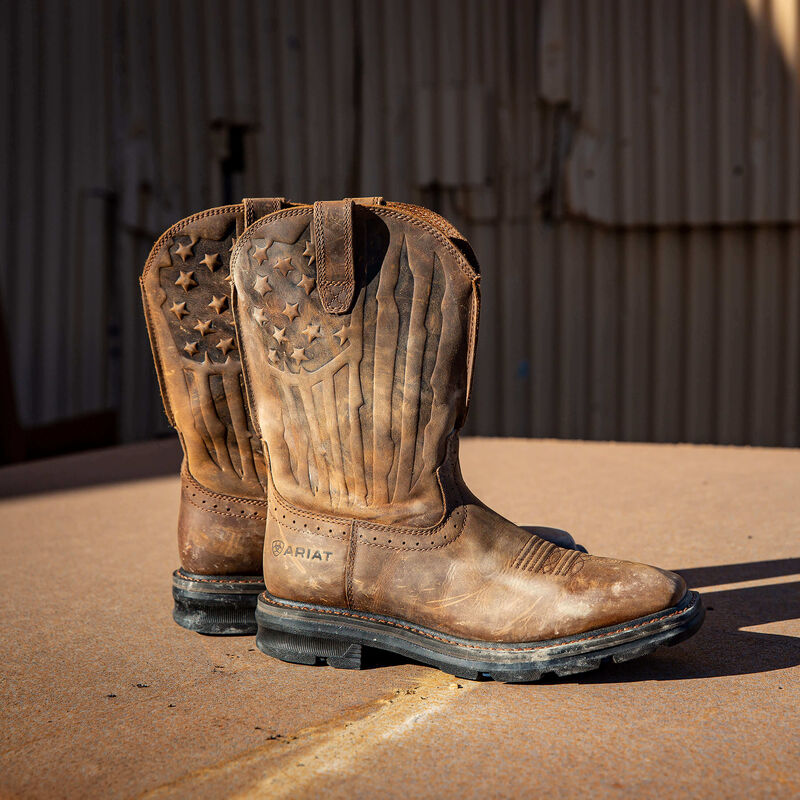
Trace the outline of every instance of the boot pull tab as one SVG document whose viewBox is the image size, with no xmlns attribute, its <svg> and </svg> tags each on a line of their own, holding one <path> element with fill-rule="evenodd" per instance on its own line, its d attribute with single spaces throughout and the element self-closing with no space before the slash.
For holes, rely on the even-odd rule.
<svg viewBox="0 0 800 800">
<path fill-rule="evenodd" d="M 280 198 L 244 198 L 242 202 L 244 206 L 244 218 L 241 230 L 237 230 L 237 237 L 241 234 L 243 230 L 253 224 L 257 219 L 281 209 L 286 205 L 286 198 L 278 197 Z"/>
<path fill-rule="evenodd" d="M 358 197 L 346 198 L 351 200 L 358 205 L 385 205 L 385 201 L 383 197 L 379 196 L 374 197 Z"/>
<path fill-rule="evenodd" d="M 347 199 L 338 201 L 316 201 L 313 206 L 313 232 L 315 255 L 317 266 L 317 284 L 322 304 L 328 313 L 339 314 L 346 313 L 350 308 L 354 294 L 353 238 L 352 219 L 353 200 Z"/>
</svg>

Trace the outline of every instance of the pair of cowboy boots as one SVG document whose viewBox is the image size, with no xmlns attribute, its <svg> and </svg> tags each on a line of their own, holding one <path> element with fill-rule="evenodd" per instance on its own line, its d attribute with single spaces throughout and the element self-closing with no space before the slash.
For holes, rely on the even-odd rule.
<svg viewBox="0 0 800 800">
<path fill-rule="evenodd" d="M 517 527 L 486 507 L 466 488 L 458 464 L 458 435 L 466 417 L 473 375 L 479 311 L 478 262 L 464 238 L 440 216 L 415 206 L 364 198 L 304 205 L 266 198 L 202 212 L 170 228 L 156 243 L 141 277 L 145 309 L 167 416 L 178 431 L 185 453 L 178 535 L 182 567 L 174 573 L 175 619 L 185 627 L 207 633 L 256 632 L 261 651 L 289 662 L 359 668 L 365 648 L 391 651 L 463 677 L 528 682 L 549 671 L 561 675 L 593 669 L 605 660 L 624 661 L 689 637 L 703 621 L 702 604 L 678 576 L 649 566 L 590 556 L 553 531 Z"/>
</svg>

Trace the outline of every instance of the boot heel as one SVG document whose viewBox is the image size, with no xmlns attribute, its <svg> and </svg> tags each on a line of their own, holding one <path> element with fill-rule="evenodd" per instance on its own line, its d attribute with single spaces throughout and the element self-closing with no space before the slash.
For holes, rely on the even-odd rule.
<svg viewBox="0 0 800 800">
<path fill-rule="evenodd" d="M 259 625 L 256 640 L 257 648 L 265 654 L 286 662 L 309 665 L 327 664 L 335 668 L 348 669 L 362 669 L 362 648 L 360 644 L 354 644 L 346 641 L 284 632 L 268 629 Z"/>
</svg>

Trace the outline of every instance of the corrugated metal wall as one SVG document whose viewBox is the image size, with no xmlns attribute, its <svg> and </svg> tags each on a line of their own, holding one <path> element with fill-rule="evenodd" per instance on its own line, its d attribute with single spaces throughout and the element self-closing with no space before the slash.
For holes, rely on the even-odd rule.
<svg viewBox="0 0 800 800">
<path fill-rule="evenodd" d="M 119 409 L 123 439 L 147 436 L 164 428 L 135 282 L 151 243 L 164 228 L 187 213 L 246 195 L 283 195 L 298 199 L 377 194 L 432 206 L 468 235 L 482 263 L 484 299 L 471 433 L 800 445 L 800 4 L 795 0 L 620 0 L 512 2 L 173 0 L 4 3 L 0 76 L 8 114 L 0 126 L 6 189 L 0 197 L 0 219 L 5 226 L 2 290 L 18 404 L 28 425 L 107 407 Z"/>
</svg>

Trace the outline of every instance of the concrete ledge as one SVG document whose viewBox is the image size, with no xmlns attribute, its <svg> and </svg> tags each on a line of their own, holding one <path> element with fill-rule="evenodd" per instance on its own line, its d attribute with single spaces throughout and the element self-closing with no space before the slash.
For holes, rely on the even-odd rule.
<svg viewBox="0 0 800 800">
<path fill-rule="evenodd" d="M 464 474 L 473 491 L 515 522 L 564 527 L 592 552 L 653 563 L 681 572 L 693 588 L 702 589 L 709 616 L 701 633 L 682 645 L 615 668 L 528 686 L 464 682 L 422 666 L 388 662 L 358 673 L 275 662 L 255 651 L 252 638 L 202 638 L 179 628 L 171 621 L 170 573 L 177 564 L 175 529 L 179 486 L 176 445 L 170 440 L 0 469 L 0 564 L 3 671 L 0 688 L 0 796 L 18 797 L 347 797 L 660 797 L 681 793 L 704 797 L 796 797 L 800 791 L 800 637 L 800 451 L 709 447 L 476 439 L 463 442 Z"/>
</svg>

